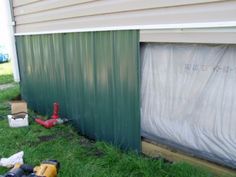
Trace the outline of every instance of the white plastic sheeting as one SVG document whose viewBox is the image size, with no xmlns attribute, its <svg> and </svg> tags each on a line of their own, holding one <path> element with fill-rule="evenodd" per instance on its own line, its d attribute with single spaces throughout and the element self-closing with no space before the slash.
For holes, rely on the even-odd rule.
<svg viewBox="0 0 236 177">
<path fill-rule="evenodd" d="M 194 151 L 203 153 L 206 158 L 212 157 L 225 164 L 230 164 L 230 166 L 236 167 L 236 45 L 217 45 L 185 44 L 161 44 L 153 43 L 143 45 L 141 50 L 142 68 L 141 97 L 142 101 L 141 114 L 141 118 L 142 136 L 154 139 L 160 138 Z"/>
</svg>

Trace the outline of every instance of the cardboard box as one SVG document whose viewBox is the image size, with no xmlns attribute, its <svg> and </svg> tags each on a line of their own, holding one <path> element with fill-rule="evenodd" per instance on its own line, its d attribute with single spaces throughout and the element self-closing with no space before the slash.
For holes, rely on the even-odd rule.
<svg viewBox="0 0 236 177">
<path fill-rule="evenodd" d="M 11 103 L 10 101 L 11 107 L 11 115 L 8 115 L 8 120 L 10 128 L 11 127 L 19 127 L 28 126 L 29 122 L 28 124 L 28 116 L 27 103 L 24 101 L 12 101 Z"/>
</svg>

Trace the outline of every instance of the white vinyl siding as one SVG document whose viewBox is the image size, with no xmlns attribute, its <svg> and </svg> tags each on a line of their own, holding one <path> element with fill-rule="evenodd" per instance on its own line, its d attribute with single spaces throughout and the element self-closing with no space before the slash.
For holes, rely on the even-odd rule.
<svg viewBox="0 0 236 177">
<path fill-rule="evenodd" d="M 188 42 L 200 41 L 213 43 L 217 42 L 224 43 L 235 43 L 235 32 L 225 34 L 224 30 L 219 33 L 210 34 L 210 40 L 206 40 L 205 37 L 209 34 L 205 32 L 196 32 L 192 33 L 186 32 L 183 33 L 166 31 L 167 32 L 159 32 L 147 30 L 149 26 L 155 27 L 168 25 L 189 24 L 224 23 L 232 22 L 236 23 L 236 1 L 230 0 L 78 0 L 13 0 L 13 6 L 15 22 L 15 31 L 16 35 L 31 34 L 40 34 L 60 32 L 87 31 L 91 31 L 129 29 L 141 29 L 140 35 L 141 41 L 158 42 L 168 42 L 172 39 L 172 42 L 177 42 L 182 40 Z M 227 36 L 225 38 L 221 36 L 219 39 L 215 39 L 219 34 Z"/>
</svg>

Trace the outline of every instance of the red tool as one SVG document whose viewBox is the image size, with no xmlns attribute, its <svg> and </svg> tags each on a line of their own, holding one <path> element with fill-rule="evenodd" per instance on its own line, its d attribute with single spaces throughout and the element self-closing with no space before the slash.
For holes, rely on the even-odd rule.
<svg viewBox="0 0 236 177">
<path fill-rule="evenodd" d="M 39 118 L 36 118 L 35 121 L 39 124 L 45 127 L 46 128 L 51 128 L 55 126 L 55 125 L 62 124 L 69 121 L 67 120 L 69 119 L 60 119 L 62 118 L 54 119 L 50 119 L 45 121 Z"/>
<path fill-rule="evenodd" d="M 58 124 L 62 124 L 69 121 L 67 120 L 69 119 L 63 119 L 59 118 L 58 111 L 59 113 L 59 105 L 58 103 L 54 103 L 53 108 L 54 108 L 53 111 L 53 116 L 52 114 L 51 119 L 46 120 L 46 121 L 39 118 L 36 118 L 35 121 L 39 124 L 45 127 L 45 128 L 49 128 L 53 127 Z"/>
<path fill-rule="evenodd" d="M 50 117 L 53 119 L 55 119 L 59 118 L 58 111 L 59 113 L 59 105 L 56 101 L 53 105 L 53 115 Z"/>
</svg>

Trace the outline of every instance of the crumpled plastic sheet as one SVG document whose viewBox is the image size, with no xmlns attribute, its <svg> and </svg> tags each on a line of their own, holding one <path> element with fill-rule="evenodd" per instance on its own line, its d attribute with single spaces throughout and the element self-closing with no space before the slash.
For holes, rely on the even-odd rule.
<svg viewBox="0 0 236 177">
<path fill-rule="evenodd" d="M 142 45 L 141 50 L 142 67 L 141 84 L 141 126 L 142 136 L 155 140 L 161 139 L 189 150 L 193 153 L 200 154 L 205 158 L 226 165 L 236 168 L 236 45 L 217 45 L 195 44 L 164 44 L 152 43 Z"/>
<path fill-rule="evenodd" d="M 0 161 L 0 166 L 6 167 L 9 168 L 13 167 L 15 164 L 23 164 L 23 160 L 24 152 L 22 151 L 20 152 L 19 152 L 7 158 L 1 158 Z"/>
</svg>

